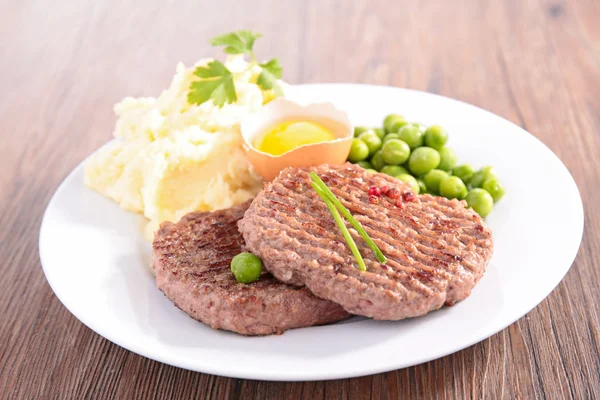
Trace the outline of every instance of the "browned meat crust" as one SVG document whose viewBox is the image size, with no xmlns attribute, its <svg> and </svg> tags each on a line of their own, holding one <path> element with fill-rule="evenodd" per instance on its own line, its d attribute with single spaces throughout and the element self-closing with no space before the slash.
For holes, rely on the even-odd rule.
<svg viewBox="0 0 600 400">
<path fill-rule="evenodd" d="M 411 202 L 404 202 L 402 207 L 397 207 L 394 200 L 383 195 L 375 205 L 369 202 L 368 190 L 370 186 L 397 188 L 403 193 L 411 191 L 407 184 L 384 174 L 370 174 L 360 167 L 348 164 L 342 166 L 323 166 L 307 169 L 286 169 L 255 198 L 239 225 L 249 250 L 261 257 L 267 270 L 283 282 L 306 286 L 316 295 L 340 304 L 347 312 L 384 320 L 395 320 L 423 315 L 444 305 L 451 305 L 466 298 L 485 271 L 493 250 L 491 233 L 482 220 L 465 202 L 426 195 L 418 196 Z M 367 264 L 367 272 L 361 272 L 328 209 L 311 187 L 310 170 L 316 171 L 340 200 L 361 223 L 389 260 L 381 265 L 354 229 L 350 230 Z"/>
</svg>

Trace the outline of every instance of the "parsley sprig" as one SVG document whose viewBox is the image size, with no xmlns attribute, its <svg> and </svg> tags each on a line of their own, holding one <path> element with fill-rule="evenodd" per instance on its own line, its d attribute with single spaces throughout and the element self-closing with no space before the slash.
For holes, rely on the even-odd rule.
<svg viewBox="0 0 600 400">
<path fill-rule="evenodd" d="M 220 107 L 227 103 L 232 103 L 238 100 L 235 88 L 235 78 L 258 65 L 261 70 L 256 83 L 264 90 L 273 90 L 278 97 L 284 93 L 277 81 L 282 77 L 282 68 L 278 59 L 274 58 L 263 63 L 258 62 L 253 49 L 255 41 L 263 35 L 246 30 L 240 30 L 224 34 L 211 39 L 210 43 L 214 46 L 224 46 L 224 53 L 235 55 L 240 54 L 250 56 L 251 60 L 246 70 L 234 74 L 220 61 L 216 60 L 210 61 L 207 65 L 196 68 L 193 74 L 201 79 L 191 83 L 188 95 L 188 103 L 199 105 L 207 101 L 212 100 L 214 104 Z"/>
</svg>

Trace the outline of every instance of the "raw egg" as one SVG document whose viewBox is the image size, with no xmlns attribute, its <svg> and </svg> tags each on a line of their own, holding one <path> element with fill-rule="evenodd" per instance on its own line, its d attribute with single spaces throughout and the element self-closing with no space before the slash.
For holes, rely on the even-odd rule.
<svg viewBox="0 0 600 400">
<path fill-rule="evenodd" d="M 254 143 L 254 147 L 258 150 L 273 155 L 281 155 L 301 146 L 335 140 L 336 138 L 332 131 L 316 123 L 305 121 L 289 121 L 278 125 L 268 131 L 261 137 L 259 136 Z"/>
<path fill-rule="evenodd" d="M 241 131 L 247 156 L 255 171 L 265 179 L 270 181 L 276 177 L 280 171 L 288 167 L 305 167 L 323 164 L 343 164 L 348 157 L 353 137 L 353 129 L 346 113 L 336 108 L 330 103 L 322 103 L 302 106 L 283 98 L 277 98 L 252 115 L 244 119 L 241 124 Z"/>
</svg>

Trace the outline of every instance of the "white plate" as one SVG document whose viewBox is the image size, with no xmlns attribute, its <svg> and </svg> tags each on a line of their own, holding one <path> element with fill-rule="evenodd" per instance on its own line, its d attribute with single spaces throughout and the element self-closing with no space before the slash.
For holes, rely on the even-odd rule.
<svg viewBox="0 0 600 400">
<path fill-rule="evenodd" d="M 173 305 L 155 286 L 150 267 L 150 244 L 143 239 L 144 218 L 124 211 L 111 201 L 83 186 L 83 166 L 78 166 L 60 186 L 48 206 L 40 231 L 40 256 L 47 279 L 61 302 L 83 323 L 109 340 L 136 353 L 168 364 L 201 372 L 234 377 L 269 380 L 317 380 L 360 376 L 407 367 L 447 355 L 483 340 L 514 322 L 542 301 L 563 278 L 576 256 L 583 232 L 583 209 L 577 187 L 565 166 L 546 146 L 522 129 L 499 117 L 473 106 L 432 94 L 388 87 L 346 84 L 320 84 L 294 87 L 293 97 L 302 101 L 331 101 L 348 112 L 354 124 L 379 125 L 386 113 L 399 112 L 411 120 L 429 124 L 439 123 L 450 132 L 449 145 L 457 151 L 460 162 L 468 162 L 476 166 L 493 164 L 508 191 L 486 220 L 493 232 L 495 252 L 486 273 L 469 298 L 453 307 L 434 312 L 424 317 L 396 322 L 380 322 L 358 318 L 332 325 L 293 330 L 279 336 L 249 338 L 223 331 L 215 331 L 189 317 Z"/>
</svg>

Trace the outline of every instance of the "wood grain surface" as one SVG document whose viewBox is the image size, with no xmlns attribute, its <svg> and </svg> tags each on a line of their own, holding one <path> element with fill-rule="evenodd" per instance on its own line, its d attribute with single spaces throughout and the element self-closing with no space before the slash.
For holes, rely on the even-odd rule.
<svg viewBox="0 0 600 400">
<path fill-rule="evenodd" d="M 302 1 L 265 0 L 245 1 L 58 1 L 0 0 L 0 267 L 0 399 L 109 398 L 291 399 L 506 398 L 600 398 L 600 167 L 600 2 L 596 0 L 518 0 Z M 520 125 L 547 144 L 570 169 L 582 194 L 585 210 L 585 234 L 577 259 L 564 280 L 546 300 L 515 324 L 476 345 L 436 361 L 388 373 L 354 379 L 298 383 L 246 381 L 196 373 L 155 362 L 122 349 L 89 330 L 64 308 L 45 281 L 38 254 L 38 233 L 43 212 L 58 183 L 85 157 L 109 139 L 114 125 L 113 104 L 125 96 L 155 96 L 167 85 L 178 60 L 189 64 L 202 57 L 220 54 L 206 43 L 215 34 L 246 27 L 265 34 L 258 45 L 259 54 L 280 56 L 288 82 L 357 82 L 400 86 L 437 93 L 478 105 Z M 560 187 L 550 187 L 538 196 L 560 196 Z M 524 179 L 535 179 L 536 171 L 523 171 Z"/>
</svg>

